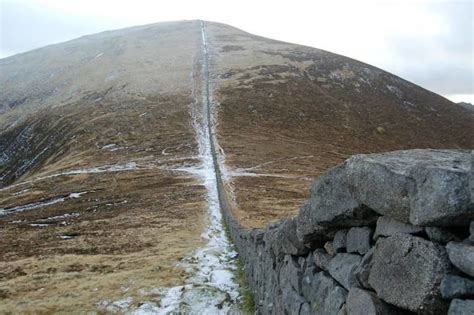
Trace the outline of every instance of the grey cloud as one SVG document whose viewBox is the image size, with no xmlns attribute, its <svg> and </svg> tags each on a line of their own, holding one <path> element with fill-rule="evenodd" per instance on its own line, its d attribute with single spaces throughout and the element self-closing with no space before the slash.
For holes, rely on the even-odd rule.
<svg viewBox="0 0 474 315">
<path fill-rule="evenodd" d="M 0 2 L 0 21 L 1 25 L 0 30 L 0 51 L 3 56 L 15 54 L 23 52 L 51 44 L 66 41 L 87 34 L 99 32 L 108 29 L 118 28 L 121 24 L 108 20 L 88 20 L 85 18 L 71 16 L 67 16 L 57 11 L 37 5 L 26 4 L 7 0 Z"/>
<path fill-rule="evenodd" d="M 425 38 L 416 37 L 416 29 L 414 35 L 401 37 L 388 35 L 387 42 L 391 51 L 399 63 L 397 73 L 401 76 L 431 90 L 444 94 L 474 94 L 474 74 L 473 49 L 474 45 L 473 8 L 473 3 L 469 1 L 455 1 L 451 2 L 430 4 L 431 13 L 443 16 L 445 20 L 442 31 L 439 35 Z"/>
<path fill-rule="evenodd" d="M 433 91 L 444 94 L 474 94 L 474 85 L 473 44 L 474 33 L 473 20 L 474 2 L 464 0 L 438 3 L 430 3 L 428 9 L 445 19 L 444 33 L 433 37 L 420 37 L 414 28 L 412 36 L 405 36 L 401 37 L 394 34 L 387 34 L 385 40 L 388 45 L 394 60 L 386 60 L 385 64 L 379 64 L 379 66 Z M 65 16 L 61 13 L 50 8 L 45 8 L 33 5 L 29 5 L 10 0 L 1 0 L 0 19 L 0 58 L 32 49 L 109 29 L 114 29 L 126 26 L 125 21 L 106 19 L 91 19 L 71 15 Z M 400 23 L 404 22 L 401 16 Z M 371 64 L 370 59 L 365 61 Z"/>
</svg>

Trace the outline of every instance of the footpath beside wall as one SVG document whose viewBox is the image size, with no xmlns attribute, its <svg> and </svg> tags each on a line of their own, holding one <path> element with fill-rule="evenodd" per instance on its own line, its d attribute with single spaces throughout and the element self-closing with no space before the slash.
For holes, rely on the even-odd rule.
<svg viewBox="0 0 474 315">
<path fill-rule="evenodd" d="M 436 150 L 411 150 L 354 156 L 317 179 L 312 186 L 310 198 L 296 217 L 285 219 L 261 229 L 246 230 L 236 220 L 229 209 L 219 174 L 219 195 L 230 234 L 238 250 L 255 299 L 257 314 L 474 314 L 474 175 L 474 151 Z"/>
</svg>

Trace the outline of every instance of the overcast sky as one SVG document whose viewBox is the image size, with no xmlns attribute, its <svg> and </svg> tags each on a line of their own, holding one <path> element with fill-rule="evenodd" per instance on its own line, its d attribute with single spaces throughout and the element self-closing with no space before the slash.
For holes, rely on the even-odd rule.
<svg viewBox="0 0 474 315">
<path fill-rule="evenodd" d="M 474 103 L 474 27 L 473 23 L 474 9 L 474 0 L 408 0 L 376 1 L 362 0 L 346 1 L 288 0 L 284 1 L 274 0 L 187 0 L 0 0 L 0 58 L 85 35 L 111 29 L 163 21 L 190 19 L 202 19 L 226 23 L 258 35 L 324 49 L 363 61 L 391 72 L 455 101 L 466 101 Z"/>
</svg>

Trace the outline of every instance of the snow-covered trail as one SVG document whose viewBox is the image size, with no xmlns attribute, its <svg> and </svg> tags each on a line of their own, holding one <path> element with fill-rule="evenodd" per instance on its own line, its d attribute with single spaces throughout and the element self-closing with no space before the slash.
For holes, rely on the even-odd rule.
<svg viewBox="0 0 474 315">
<path fill-rule="evenodd" d="M 201 301 L 197 304 L 212 304 L 211 308 L 196 310 L 196 313 L 217 314 L 227 314 L 232 305 L 236 302 L 239 296 L 238 285 L 234 278 L 234 273 L 237 268 L 235 262 L 237 254 L 225 231 L 218 194 L 218 187 L 216 176 L 215 162 L 213 155 L 215 151 L 214 146 L 215 139 L 212 134 L 214 121 L 209 80 L 209 56 L 207 36 L 205 25 L 201 22 L 201 71 L 201 93 L 197 92 L 197 88 L 193 87 L 195 99 L 195 103 L 192 109 L 193 126 L 196 134 L 201 162 L 201 168 L 192 171 L 201 179 L 206 187 L 209 219 L 208 226 L 202 237 L 208 242 L 205 247 L 199 249 L 194 257 L 197 258 L 197 267 L 195 276 L 190 279 L 195 282 L 204 284 L 214 289 L 211 295 L 206 297 L 207 301 Z M 221 300 L 224 293 L 224 301 Z M 199 95 L 202 97 L 199 102 Z"/>
<path fill-rule="evenodd" d="M 228 314 L 237 308 L 237 303 L 239 299 L 239 285 L 235 279 L 234 273 L 237 269 L 236 260 L 237 254 L 225 231 L 219 200 L 215 164 L 213 156 L 214 148 L 212 132 L 213 128 L 213 122 L 209 81 L 209 58 L 207 38 L 205 26 L 201 21 L 201 57 L 199 61 L 199 67 L 191 75 L 193 86 L 194 103 L 191 108 L 192 124 L 195 132 L 199 150 L 200 166 L 178 168 L 173 170 L 187 173 L 200 179 L 207 191 L 206 198 L 209 218 L 207 227 L 201 236 L 206 244 L 181 262 L 189 277 L 184 285 L 168 288 L 157 288 L 156 292 L 162 296 L 159 304 L 145 303 L 130 313 L 137 314 L 198 314 L 213 315 Z"/>
<path fill-rule="evenodd" d="M 238 285 L 233 277 L 236 269 L 235 259 L 237 255 L 225 231 L 219 202 L 215 169 L 213 157 L 213 149 L 212 126 L 213 122 L 209 81 L 209 57 L 207 37 L 205 26 L 201 21 L 201 67 L 199 75 L 201 81 L 197 80 L 196 73 L 193 73 L 193 93 L 195 100 L 191 110 L 192 122 L 198 144 L 201 165 L 196 168 L 184 168 L 180 171 L 190 172 L 201 180 L 206 188 L 209 220 L 208 225 L 202 236 L 207 243 L 204 247 L 197 250 L 193 256 L 185 259 L 184 263 L 190 276 L 182 294 L 177 293 L 176 288 L 169 290 L 167 297 L 163 301 L 168 301 L 170 305 L 160 305 L 169 311 L 173 308 L 172 303 L 178 307 L 173 310 L 189 314 L 227 314 L 239 296 Z M 195 85 L 197 81 L 201 83 L 200 87 Z"/>
</svg>

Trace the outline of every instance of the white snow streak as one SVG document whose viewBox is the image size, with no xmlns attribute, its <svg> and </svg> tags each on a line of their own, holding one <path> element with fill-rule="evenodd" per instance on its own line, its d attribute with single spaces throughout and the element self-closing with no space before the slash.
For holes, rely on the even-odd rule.
<svg viewBox="0 0 474 315">
<path fill-rule="evenodd" d="M 48 206 L 58 203 L 63 202 L 68 199 L 81 197 L 82 195 L 91 192 L 89 191 L 86 191 L 82 192 L 77 192 L 71 193 L 67 196 L 59 197 L 51 199 L 39 201 L 9 208 L 0 208 L 0 216 L 12 213 L 25 211 Z"/>
<path fill-rule="evenodd" d="M 105 165 L 89 168 L 82 168 L 72 169 L 57 173 L 45 176 L 35 178 L 31 180 L 8 186 L 0 189 L 0 191 L 8 190 L 16 187 L 37 182 L 43 180 L 57 177 L 62 176 L 84 174 L 100 173 L 111 172 L 115 172 L 132 171 L 138 169 L 136 162 L 128 162 L 126 163 L 117 164 L 111 165 Z"/>
<path fill-rule="evenodd" d="M 157 288 L 152 291 L 161 295 L 160 303 L 146 302 L 130 312 L 134 314 L 201 314 L 213 315 L 228 314 L 239 298 L 239 286 L 235 280 L 234 273 L 237 268 L 235 264 L 236 253 L 225 231 L 218 196 L 217 183 L 212 154 L 211 141 L 208 125 L 213 123 L 208 121 L 207 109 L 207 77 L 208 57 L 206 35 L 204 26 L 201 22 L 203 64 L 201 70 L 202 83 L 201 92 L 202 100 L 198 100 L 195 82 L 194 73 L 191 74 L 193 85 L 193 94 L 195 102 L 191 108 L 192 123 L 198 144 L 200 165 L 196 166 L 176 168 L 175 171 L 186 172 L 200 179 L 207 191 L 207 196 L 209 221 L 207 227 L 201 236 L 208 243 L 203 247 L 198 249 L 190 256 L 186 258 L 180 263 L 189 275 L 186 284 L 169 288 Z M 105 307 L 116 306 L 118 305 L 110 302 Z M 166 147 L 161 154 L 168 155 Z"/>
<path fill-rule="evenodd" d="M 202 101 L 197 100 L 191 110 L 192 120 L 197 139 L 201 163 L 200 167 L 191 167 L 181 168 L 176 170 L 187 172 L 199 178 L 206 188 L 208 205 L 209 223 L 202 236 L 207 242 L 206 246 L 198 249 L 193 256 L 184 259 L 183 265 L 191 276 L 187 281 L 187 286 L 179 286 L 168 289 L 160 306 L 159 310 L 167 314 L 171 312 L 183 312 L 187 314 L 227 314 L 233 304 L 239 297 L 238 285 L 235 280 L 234 273 L 236 266 L 234 261 L 237 254 L 233 249 L 232 245 L 226 234 L 223 224 L 221 211 L 219 203 L 216 177 L 211 150 L 211 137 L 209 133 L 208 124 L 213 123 L 208 121 L 207 112 L 207 97 L 206 80 L 208 61 L 207 40 L 204 26 L 201 22 L 203 64 L 201 68 L 203 80 L 201 90 Z M 193 94 L 196 98 L 196 91 L 194 87 Z"/>
</svg>

